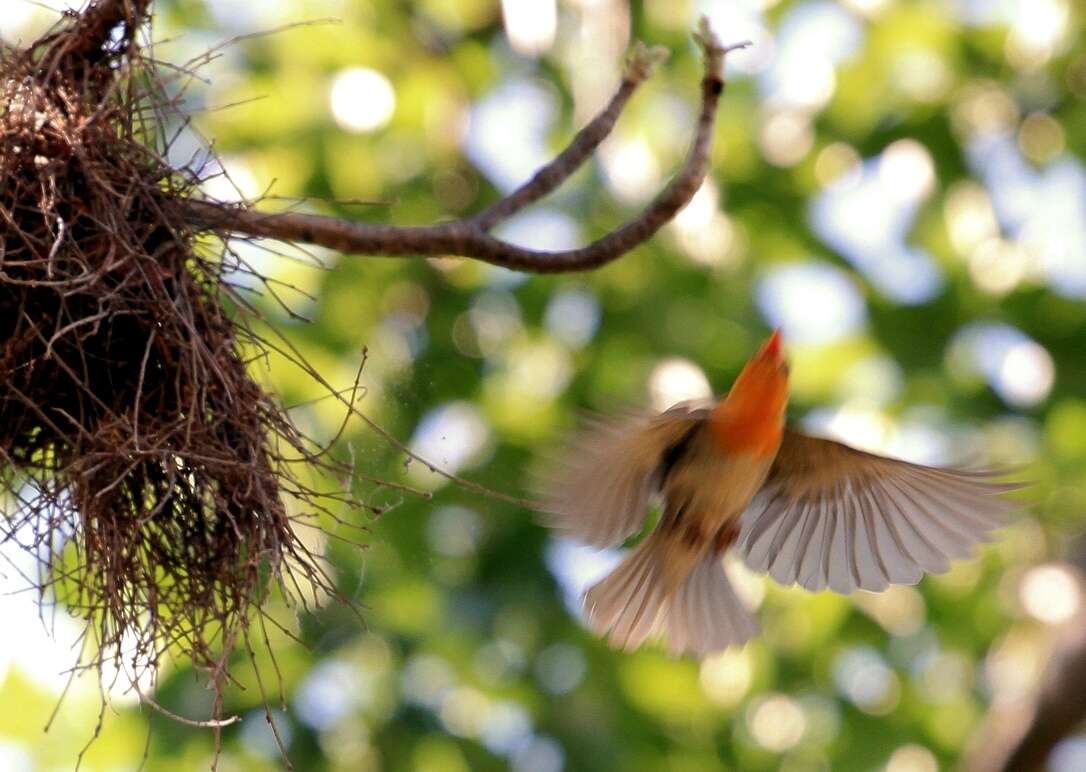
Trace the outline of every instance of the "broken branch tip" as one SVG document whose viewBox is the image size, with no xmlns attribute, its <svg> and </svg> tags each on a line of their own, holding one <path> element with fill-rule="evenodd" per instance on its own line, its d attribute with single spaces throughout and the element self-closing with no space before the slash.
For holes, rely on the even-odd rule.
<svg viewBox="0 0 1086 772">
<path fill-rule="evenodd" d="M 698 26 L 693 36 L 702 49 L 707 60 L 708 70 L 717 77 L 722 77 L 724 56 L 731 51 L 743 49 L 752 46 L 752 42 L 748 40 L 726 45 L 722 44 L 707 16 L 702 15 L 699 20 Z"/>
<path fill-rule="evenodd" d="M 631 50 L 626 67 L 626 77 L 638 83 L 651 77 L 657 67 L 665 61 L 670 55 L 670 50 L 663 46 L 658 45 L 650 46 L 641 41 L 637 41 Z"/>
</svg>

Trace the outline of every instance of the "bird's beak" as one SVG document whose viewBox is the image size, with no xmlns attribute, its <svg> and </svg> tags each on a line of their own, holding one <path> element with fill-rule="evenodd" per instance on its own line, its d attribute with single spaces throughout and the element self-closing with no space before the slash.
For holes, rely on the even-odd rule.
<svg viewBox="0 0 1086 772">
<path fill-rule="evenodd" d="M 781 332 L 777 328 L 763 346 L 760 352 L 760 356 L 771 361 L 778 366 L 785 366 L 785 361 L 782 343 Z"/>
</svg>

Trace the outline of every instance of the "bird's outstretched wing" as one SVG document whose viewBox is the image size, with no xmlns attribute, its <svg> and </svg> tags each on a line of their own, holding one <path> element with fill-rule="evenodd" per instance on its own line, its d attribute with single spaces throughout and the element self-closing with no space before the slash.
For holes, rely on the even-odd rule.
<svg viewBox="0 0 1086 772">
<path fill-rule="evenodd" d="M 863 452 L 837 442 L 786 431 L 777 457 L 763 487 L 742 516 L 737 548 L 751 568 L 768 573 L 781 584 L 797 583 L 812 591 L 828 588 L 845 594 L 858 589 L 878 591 L 893 583 L 909 584 L 918 582 L 923 572 L 939 573 L 948 569 L 950 560 L 968 557 L 977 543 L 990 540 L 987 533 L 1003 525 L 1007 514 L 1018 507 L 1000 495 L 1023 485 L 997 481 L 1000 472 L 927 467 Z"/>
<path fill-rule="evenodd" d="M 612 417 L 590 416 L 579 431 L 561 447 L 537 477 L 534 486 L 539 496 L 543 523 L 567 536 L 600 548 L 618 545 L 642 526 L 649 500 L 657 483 L 657 473 L 666 454 L 704 421 L 709 411 L 693 404 L 679 404 L 661 414 L 631 411 Z"/>
</svg>

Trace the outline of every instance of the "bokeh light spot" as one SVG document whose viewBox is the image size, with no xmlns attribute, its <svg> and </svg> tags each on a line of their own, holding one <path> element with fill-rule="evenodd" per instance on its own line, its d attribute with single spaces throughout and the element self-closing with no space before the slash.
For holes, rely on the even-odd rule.
<svg viewBox="0 0 1086 772">
<path fill-rule="evenodd" d="M 838 268 L 825 263 L 803 262 L 786 264 L 772 268 L 758 281 L 755 291 L 759 307 L 771 326 L 781 328 L 786 340 L 798 343 L 828 343 L 857 331 L 866 321 L 866 310 L 864 301 L 851 278 Z"/>
<path fill-rule="evenodd" d="M 1062 623 L 1072 618 L 1081 606 L 1081 587 L 1077 576 L 1069 567 L 1059 564 L 1049 564 L 1031 568 L 1023 577 L 1019 586 L 1019 599 L 1023 607 L 1030 615 L 1043 622 L 1050 624 Z"/>
<path fill-rule="evenodd" d="M 702 400 L 712 397 L 712 390 L 705 373 L 694 362 L 681 358 L 669 358 L 662 361 L 654 367 L 649 379 L 649 389 L 651 402 L 655 410 L 662 411 L 680 402 Z"/>
<path fill-rule="evenodd" d="M 1051 116 L 1045 113 L 1037 113 L 1029 114 L 1023 121 L 1018 134 L 1018 145 L 1025 156 L 1036 164 L 1044 164 L 1051 160 L 1062 152 L 1065 146 L 1065 135 L 1062 125 Z"/>
<path fill-rule="evenodd" d="M 909 744 L 897 748 L 891 756 L 884 772 L 939 772 L 939 764 L 933 753 L 928 749 L 922 746 L 914 744 Z"/>
<path fill-rule="evenodd" d="M 557 10 L 555 0 L 501 0 L 502 15 L 506 34 L 513 49 L 519 53 L 529 56 L 537 56 L 546 51 L 553 45 L 557 28 Z"/>
<path fill-rule="evenodd" d="M 395 110 L 396 100 L 394 89 L 388 78 L 381 73 L 368 68 L 351 68 L 342 71 L 334 78 L 330 93 L 331 110 L 336 123 L 346 131 L 357 133 L 371 132 L 384 127 L 391 119 Z"/>
<path fill-rule="evenodd" d="M 753 664 L 748 648 L 733 648 L 711 655 L 702 661 L 699 674 L 699 681 L 702 689 L 708 698 L 718 705 L 729 707 L 737 705 L 744 699 L 752 684 L 754 672 Z"/>
<path fill-rule="evenodd" d="M 838 656 L 834 664 L 834 680 L 839 690 L 862 711 L 875 715 L 883 715 L 893 710 L 897 705 L 900 693 L 900 685 L 896 674 L 889 667 L 878 652 L 870 648 L 858 648 L 847 650 Z"/>
<path fill-rule="evenodd" d="M 593 293 L 585 288 L 576 288 L 561 291 L 552 296 L 546 307 L 544 322 L 548 332 L 563 343 L 574 348 L 582 348 L 592 340 L 598 330 L 602 312 L 598 301 Z"/>
<path fill-rule="evenodd" d="M 806 721 L 804 713 L 799 704 L 791 698 L 783 695 L 771 695 L 756 701 L 747 712 L 747 726 L 753 738 L 766 749 L 779 753 L 791 749 L 799 743 L 806 729 Z"/>
<path fill-rule="evenodd" d="M 476 406 L 469 402 L 457 401 L 441 406 L 430 411 L 421 419 L 410 444 L 412 451 L 429 462 L 438 464 L 447 472 L 454 473 L 468 463 L 479 460 L 479 456 L 490 440 L 490 428 Z M 429 479 L 428 473 L 417 464 L 412 464 L 411 471 L 424 479 Z"/>
<path fill-rule="evenodd" d="M 1047 761 L 1047 768 L 1049 772 L 1080 772 L 1086 768 L 1086 736 L 1079 734 L 1067 738 L 1058 743 L 1053 749 Z"/>
<path fill-rule="evenodd" d="M 548 693 L 558 695 L 573 691 L 581 682 L 587 672 L 587 665 L 584 655 L 579 648 L 569 644 L 557 643 L 540 652 L 535 665 L 536 674 L 540 683 Z"/>
</svg>

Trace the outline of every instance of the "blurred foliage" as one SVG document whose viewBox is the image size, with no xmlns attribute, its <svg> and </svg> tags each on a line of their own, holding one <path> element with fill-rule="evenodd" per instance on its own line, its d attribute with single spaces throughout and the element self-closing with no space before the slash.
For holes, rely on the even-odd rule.
<svg viewBox="0 0 1086 772">
<path fill-rule="evenodd" d="M 306 770 L 817 770 L 927 771 L 954 764 L 972 746 L 989 709 L 1033 694 L 1059 622 L 1079 599 L 1063 562 L 1086 514 L 1086 283 L 1082 244 L 1068 244 L 1086 219 L 1086 40 L 1081 9 L 1071 2 L 746 1 L 710 3 L 725 41 L 754 32 L 755 51 L 737 55 L 716 138 L 713 191 L 648 245 L 592 275 L 529 278 L 462 261 L 245 251 L 308 324 L 294 321 L 265 290 L 260 307 L 330 383 L 346 388 L 367 345 L 362 408 L 388 430 L 483 485 L 518 495 L 534 458 L 576 420 L 578 411 L 667 398 L 683 388 L 724 390 L 769 326 L 784 326 L 795 368 L 791 416 L 885 449 L 925 458 L 1016 464 L 1034 481 L 1024 516 L 976 559 L 914 587 L 852 598 L 808 594 L 743 575 L 742 584 L 760 604 L 761 638 L 703 663 L 670 659 L 657 649 L 615 654 L 583 628 L 570 605 L 569 545 L 555 545 L 524 509 L 441 483 L 354 421 L 337 452 L 352 448 L 360 473 L 435 489 L 434 499 L 357 491 L 393 508 L 379 519 L 343 512 L 369 528 L 364 552 L 330 539 L 325 550 L 364 620 L 336 603 L 309 615 L 277 609 L 288 630 L 268 629 L 278 661 L 262 660 L 263 688 L 241 658 L 226 709 L 246 719 L 225 731 L 221 769 L 275 769 L 282 765 L 260 705 L 266 687 L 295 767 Z M 600 235 L 634 212 L 685 153 L 701 67 L 689 38 L 695 2 L 559 2 L 554 44 L 510 41 L 497 0 L 308 0 L 296 3 L 171 0 L 156 3 L 157 56 L 180 63 L 228 37 L 325 17 L 339 18 L 233 42 L 200 71 L 210 84 L 189 87 L 186 104 L 244 195 L 274 194 L 265 207 L 294 205 L 376 222 L 425 223 L 476 210 L 501 195 L 492 165 L 521 152 L 537 118 L 547 150 L 559 149 L 614 81 L 626 33 L 673 48 L 673 58 L 635 98 L 602 160 L 507 232 L 542 247 Z M 37 662 L 35 646 L 0 646 L 0 768 L 49 769 L 66 766 L 94 732 L 98 693 L 82 680 L 71 690 L 47 736 L 41 732 L 60 691 L 65 650 Z M 151 729 L 146 770 L 186 770 L 210 764 L 213 737 L 120 700 L 84 760 L 84 769 L 134 769 Z M 285 359 L 273 355 L 253 365 L 316 436 L 333 436 L 343 411 Z M 386 125 L 379 104 L 361 118 L 382 124 L 360 133 L 332 115 L 332 85 L 342 72 L 359 66 L 384 74 L 396 97 Z M 156 699 L 183 716 L 207 716 L 210 698 L 193 672 L 176 664 L 165 671 Z M 881 264 L 881 213 L 904 217 L 898 245 L 913 258 Z M 495 119 L 479 107 L 503 92 L 528 101 Z M 181 135 L 178 159 L 200 149 L 194 135 Z M 870 177 L 876 183 L 857 201 L 844 194 Z M 19 17 L 28 29 L 43 18 L 35 6 Z M 529 5 L 505 2 L 507 25 Z M 546 14 L 526 28 L 546 38 Z M 379 89 L 352 98 L 381 100 Z"/>
</svg>

